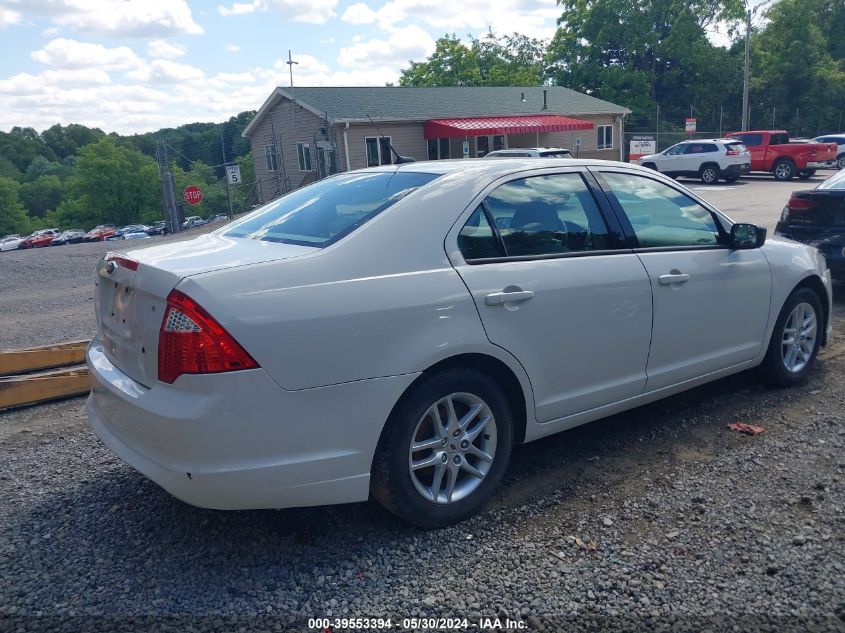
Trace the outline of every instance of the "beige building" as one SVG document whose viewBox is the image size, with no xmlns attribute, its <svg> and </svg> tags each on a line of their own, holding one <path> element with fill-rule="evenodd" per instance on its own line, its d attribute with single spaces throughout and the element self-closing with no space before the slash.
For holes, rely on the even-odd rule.
<svg viewBox="0 0 845 633">
<path fill-rule="evenodd" d="M 285 192 L 336 172 L 396 162 L 388 142 L 402 155 L 421 160 L 456 158 L 479 158 L 496 149 L 527 147 L 562 147 L 583 158 L 622 159 L 623 120 L 629 109 L 560 86 L 538 87 L 306 87 L 291 89 L 277 88 L 265 102 L 242 134 L 250 139 L 260 200 L 265 202 Z"/>
</svg>

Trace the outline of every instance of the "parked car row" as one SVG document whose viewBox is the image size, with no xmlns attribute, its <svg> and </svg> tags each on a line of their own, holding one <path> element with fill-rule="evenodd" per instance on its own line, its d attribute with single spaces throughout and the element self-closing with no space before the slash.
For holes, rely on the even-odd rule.
<svg viewBox="0 0 845 633">
<path fill-rule="evenodd" d="M 210 217 L 204 219 L 199 216 L 188 216 L 182 224 L 182 229 L 189 229 L 204 225 L 228 220 L 228 215 L 223 213 L 219 213 L 208 216 Z"/>
<path fill-rule="evenodd" d="M 730 133 L 725 138 L 709 139 L 693 139 L 680 142 L 659 153 L 643 156 L 630 162 L 653 169 L 672 177 L 698 177 L 706 184 L 714 184 L 721 179 L 732 183 L 746 173 L 771 173 L 776 180 L 786 181 L 796 177 L 803 179 L 811 178 L 820 168 L 845 168 L 845 133 L 818 137 L 812 140 L 790 139 L 787 131 L 747 131 Z"/>
</svg>

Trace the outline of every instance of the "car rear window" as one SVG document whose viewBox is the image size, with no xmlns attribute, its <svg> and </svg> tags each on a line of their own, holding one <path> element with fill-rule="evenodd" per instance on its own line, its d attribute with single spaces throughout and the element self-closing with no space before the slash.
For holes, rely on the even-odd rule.
<svg viewBox="0 0 845 633">
<path fill-rule="evenodd" d="M 566 151 L 567 152 L 540 152 L 540 156 L 544 158 L 571 158 L 572 156 L 570 152 Z"/>
<path fill-rule="evenodd" d="M 438 174 L 408 172 L 385 172 L 371 173 L 363 172 L 335 176 L 292 192 L 258 209 L 225 229 L 226 236 L 322 247 L 329 245 L 350 233 L 413 191 L 437 178 Z"/>
</svg>

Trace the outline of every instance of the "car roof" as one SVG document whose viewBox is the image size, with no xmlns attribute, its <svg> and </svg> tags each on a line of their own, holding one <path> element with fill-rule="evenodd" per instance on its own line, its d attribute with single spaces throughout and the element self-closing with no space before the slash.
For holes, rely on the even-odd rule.
<svg viewBox="0 0 845 633">
<path fill-rule="evenodd" d="M 442 175 L 456 173 L 462 173 L 481 176 L 497 177 L 520 171 L 541 169 L 546 167 L 559 169 L 563 167 L 569 168 L 583 166 L 619 166 L 647 173 L 654 172 L 629 163 L 596 159 L 569 159 L 563 164 L 557 158 L 544 158 L 512 157 L 493 161 L 482 158 L 458 159 L 447 159 L 431 161 L 421 161 L 396 165 L 385 165 L 345 173 L 370 173 L 393 172 L 424 173 Z"/>
</svg>

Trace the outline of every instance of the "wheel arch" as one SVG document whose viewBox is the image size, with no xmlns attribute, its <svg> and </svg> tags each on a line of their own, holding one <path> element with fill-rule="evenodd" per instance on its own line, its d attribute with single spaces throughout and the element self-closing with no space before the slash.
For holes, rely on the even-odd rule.
<svg viewBox="0 0 845 633">
<path fill-rule="evenodd" d="M 808 288 L 814 291 L 818 295 L 820 303 L 822 307 L 822 321 L 823 325 L 820 335 L 821 340 L 819 345 L 824 346 L 827 342 L 827 325 L 829 321 L 832 306 L 829 303 L 827 291 L 821 279 L 816 275 L 811 275 L 801 280 L 790 293 L 801 288 Z"/>
<path fill-rule="evenodd" d="M 528 420 L 533 417 L 533 393 L 525 375 L 500 358 L 487 353 L 477 352 L 464 352 L 440 360 L 429 366 L 405 389 L 392 408 L 382 432 L 382 436 L 393 414 L 409 396 L 423 379 L 444 370 L 458 368 L 471 368 L 486 374 L 500 384 L 511 408 L 514 419 L 513 443 L 523 443 L 525 438 Z"/>
</svg>

